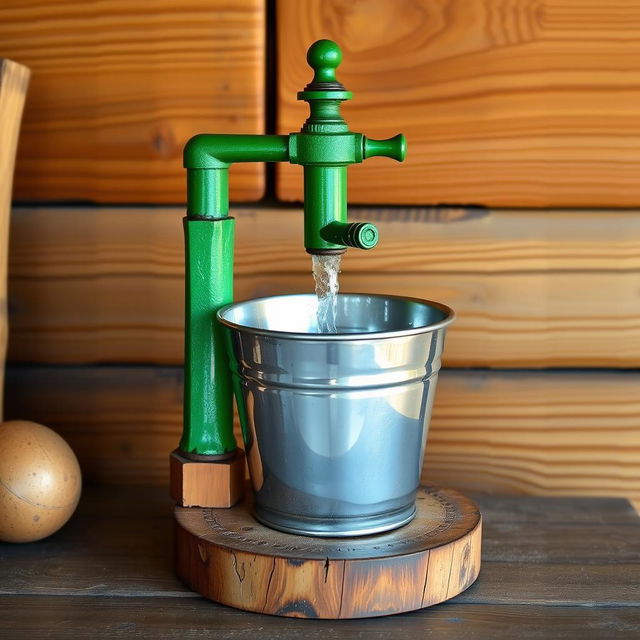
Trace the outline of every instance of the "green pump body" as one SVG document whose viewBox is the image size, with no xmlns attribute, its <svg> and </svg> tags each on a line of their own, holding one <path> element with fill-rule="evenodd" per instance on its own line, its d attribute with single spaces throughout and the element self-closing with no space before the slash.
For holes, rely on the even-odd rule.
<svg viewBox="0 0 640 640">
<path fill-rule="evenodd" d="M 353 97 L 336 78 L 336 70 L 342 59 L 340 48 L 331 40 L 319 40 L 308 49 L 307 61 L 314 71 L 314 78 L 296 97 L 309 103 L 310 114 L 300 131 L 286 135 L 249 135 L 199 134 L 190 139 L 184 148 L 184 166 L 187 170 L 187 214 L 184 220 L 186 262 L 184 424 L 180 450 L 187 458 L 211 460 L 222 459 L 235 455 L 236 446 L 233 430 L 232 396 L 230 374 L 222 330 L 214 317 L 218 309 L 233 301 L 233 261 L 234 221 L 229 215 L 228 170 L 231 164 L 238 162 L 287 162 L 302 165 L 304 173 L 304 245 L 308 253 L 342 253 L 349 247 L 372 249 L 378 242 L 378 230 L 370 223 L 349 223 L 347 219 L 347 166 L 375 156 L 385 156 L 403 162 L 406 151 L 406 141 L 402 134 L 386 140 L 373 140 L 350 130 L 340 113 L 341 103 Z"/>
</svg>

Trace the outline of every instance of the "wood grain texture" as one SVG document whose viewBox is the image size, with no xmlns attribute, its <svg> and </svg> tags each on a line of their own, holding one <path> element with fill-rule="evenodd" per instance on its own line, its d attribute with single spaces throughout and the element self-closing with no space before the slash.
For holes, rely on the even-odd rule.
<svg viewBox="0 0 640 640">
<path fill-rule="evenodd" d="M 245 460 L 244 453 L 240 448 L 234 458 L 215 462 L 194 461 L 185 458 L 177 448 L 170 454 L 169 461 L 170 491 L 172 497 L 178 505 L 185 507 L 208 507 L 227 508 L 237 503 L 241 498 L 244 492 L 245 476 Z"/>
<path fill-rule="evenodd" d="M 397 530 L 377 535 L 352 538 L 309 538 L 275 531 L 255 521 L 252 515 L 252 502 L 249 497 L 231 509 L 192 509 L 177 507 L 175 511 L 176 572 L 189 586 L 209 599 L 245 610 L 287 617 L 338 619 L 379 617 L 418 609 L 448 600 L 468 588 L 476 579 L 480 570 L 481 536 L 481 517 L 474 502 L 454 491 L 429 486 L 419 488 L 416 503 L 417 512 L 413 521 Z"/>
<path fill-rule="evenodd" d="M 398 638 L 402 640 L 432 636 L 446 640 L 484 640 L 490 638 L 575 638 L 632 637 L 639 623 L 640 521 L 623 500 L 478 496 L 486 539 L 495 543 L 483 549 L 483 569 L 478 581 L 448 605 L 399 617 L 345 621 L 338 625 L 246 613 L 205 601 L 178 581 L 171 566 L 171 504 L 166 488 L 141 488 L 87 487 L 75 516 L 59 533 L 35 545 L 0 545 L 0 558 L 4 572 L 0 601 L 3 616 L 0 637 L 114 638 L 134 636 L 142 638 L 195 638 L 209 637 L 235 639 L 240 635 L 260 635 L 271 638 Z M 618 541 L 624 540 L 624 551 L 618 552 Z"/>
<path fill-rule="evenodd" d="M 156 597 L 108 598 L 2 596 L 0 600 L 3 611 L 3 627 L 0 631 L 0 638 L 11 640 L 18 637 L 47 637 L 59 640 L 109 640 L 132 637 L 142 640 L 201 640 L 206 637 L 221 640 L 235 640 L 243 635 L 254 637 L 262 635 L 273 640 L 296 640 L 303 637 L 309 640 L 360 640 L 364 637 L 379 640 L 417 640 L 428 637 L 444 640 L 514 640 L 535 640 L 552 636 L 555 640 L 601 640 L 605 638 L 632 639 L 640 623 L 640 612 L 634 607 L 581 607 L 454 604 L 398 617 L 368 620 L 348 620 L 335 624 L 304 620 L 282 620 L 276 617 L 237 611 L 202 599 L 164 598 L 160 603 Z"/>
<path fill-rule="evenodd" d="M 381 245 L 369 253 L 350 249 L 343 261 L 342 290 L 400 294 L 439 300 L 452 306 L 459 316 L 448 333 L 444 359 L 447 366 L 516 367 L 637 367 L 640 362 L 640 216 L 638 212 L 592 211 L 549 212 L 458 209 L 367 209 L 352 211 L 352 219 L 372 220 L 380 227 Z M 26 362 L 138 362 L 176 364 L 183 360 L 183 245 L 180 209 L 59 208 L 14 209 L 10 257 L 10 360 Z M 296 209 L 243 209 L 233 211 L 237 221 L 235 298 L 312 290 L 309 256 L 302 249 L 302 213 Z"/>
<path fill-rule="evenodd" d="M 281 0 L 278 4 L 278 119 L 280 132 L 297 131 L 307 115 L 307 104 L 296 101 L 296 94 L 312 77 L 304 59 L 307 47 L 318 38 L 333 38 L 343 47 L 344 59 L 337 76 L 355 98 L 342 109 L 351 129 L 377 139 L 404 132 L 408 140 L 407 164 L 399 166 L 387 159 L 374 158 L 350 170 L 350 201 L 356 203 L 471 203 L 491 206 L 560 207 L 636 207 L 640 201 L 637 177 L 640 168 L 638 114 L 640 102 L 640 18 L 635 1 L 611 0 L 604 6 L 596 0 L 314 0 Z M 278 195 L 285 200 L 301 199 L 300 168 L 279 166 Z"/>
<path fill-rule="evenodd" d="M 443 371 L 438 384 L 423 473 L 423 480 L 461 490 L 544 495 L 617 495 L 640 499 L 640 470 L 637 462 L 640 451 L 640 376 L 636 373 L 567 373 L 465 372 Z M 77 452 L 86 480 L 120 484 L 168 484 L 167 454 L 176 447 L 182 428 L 182 376 L 179 368 L 115 367 L 9 367 L 7 386 L 7 418 L 33 419 L 56 428 Z"/>
<path fill-rule="evenodd" d="M 547 604 L 553 606 L 640 606 L 640 595 L 636 587 L 640 578 L 640 538 L 637 534 L 640 520 L 621 499 L 591 498 L 565 498 L 477 495 L 474 499 L 482 512 L 485 543 L 482 552 L 482 572 L 478 581 L 455 600 L 469 604 Z M 58 533 L 37 545 L 0 545 L 0 557 L 5 573 L 0 595 L 29 594 L 39 596 L 134 597 L 152 594 L 156 598 L 195 597 L 175 576 L 172 565 L 172 503 L 165 487 L 85 487 L 78 510 L 69 523 Z M 617 546 L 608 543 L 613 538 Z"/>
<path fill-rule="evenodd" d="M 24 132 L 17 164 L 15 196 L 27 200 L 88 200 L 102 202 L 180 203 L 186 199 L 181 149 L 188 138 L 199 132 L 264 133 L 264 4 L 262 0 L 149 0 L 145 2 L 106 0 L 98 4 L 76 0 L 5 0 L 0 7 L 0 38 L 3 53 L 33 68 L 32 89 L 25 113 Z M 264 191 L 264 169 L 259 164 L 242 164 L 232 168 L 231 197 L 244 201 L 259 199 Z"/>
<path fill-rule="evenodd" d="M 9 60 L 0 58 L 0 390 L 4 384 L 4 364 L 6 355 L 8 335 L 7 292 L 9 229 L 15 160 L 23 110 L 31 71 L 25 66 Z M 3 412 L 2 400 L 0 398 L 0 420 Z"/>
<path fill-rule="evenodd" d="M 490 518 L 491 523 L 539 523 L 542 527 L 546 523 L 584 524 L 591 523 L 612 525 L 621 524 L 639 524 L 639 515 L 632 507 L 629 500 L 624 498 L 590 497 L 555 497 L 551 499 L 544 496 L 528 496 L 524 499 L 518 495 L 498 494 L 470 494 L 484 515 Z"/>
</svg>

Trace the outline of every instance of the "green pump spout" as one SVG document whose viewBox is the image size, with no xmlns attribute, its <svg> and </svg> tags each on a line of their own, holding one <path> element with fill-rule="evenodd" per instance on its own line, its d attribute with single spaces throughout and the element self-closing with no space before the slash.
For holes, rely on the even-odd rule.
<svg viewBox="0 0 640 640">
<path fill-rule="evenodd" d="M 347 223 L 347 166 L 374 156 L 387 156 L 402 162 L 406 153 L 406 143 L 403 134 L 381 141 L 367 139 L 363 134 L 351 132 L 340 112 L 341 103 L 353 96 L 336 78 L 336 70 L 342 60 L 342 54 L 337 44 L 329 40 L 319 40 L 311 46 L 307 54 L 307 62 L 314 71 L 314 78 L 297 96 L 298 100 L 303 100 L 309 103 L 310 114 L 299 133 L 292 133 L 289 137 L 289 162 L 303 166 L 304 176 L 304 241 L 306 250 L 310 253 L 341 253 L 348 246 L 371 250 L 378 242 L 378 232 L 374 225 L 367 223 Z"/>
<path fill-rule="evenodd" d="M 187 457 L 212 461 L 234 455 L 236 447 L 234 439 L 231 382 L 222 329 L 215 320 L 216 310 L 233 301 L 233 261 L 234 221 L 229 215 L 228 168 L 235 162 L 288 162 L 304 166 L 304 248 L 311 254 L 343 253 L 347 247 L 370 249 L 378 243 L 378 230 L 373 224 L 362 222 L 350 223 L 347 218 L 347 167 L 375 156 L 384 156 L 403 162 L 406 152 L 406 143 L 403 134 L 384 140 L 367 139 L 363 134 L 351 132 L 340 112 L 341 103 L 353 96 L 336 78 L 336 70 L 343 57 L 337 44 L 329 40 L 319 40 L 308 49 L 307 62 L 314 71 L 314 78 L 296 97 L 309 103 L 310 114 L 300 131 L 286 135 L 249 135 L 199 134 L 190 139 L 184 148 L 184 166 L 187 170 L 187 214 L 184 220 L 186 262 L 184 424 L 180 450 Z"/>
</svg>

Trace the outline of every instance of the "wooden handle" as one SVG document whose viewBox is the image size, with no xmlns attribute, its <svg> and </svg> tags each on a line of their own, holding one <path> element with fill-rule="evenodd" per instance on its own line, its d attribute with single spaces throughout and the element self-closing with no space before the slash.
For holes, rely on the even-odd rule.
<svg viewBox="0 0 640 640">
<path fill-rule="evenodd" d="M 7 308 L 7 260 L 9 225 L 14 168 L 18 140 L 23 109 L 29 81 L 30 72 L 28 68 L 10 60 L 0 59 L 0 66 L 0 259 L 0 390 L 4 383 L 4 365 L 8 337 Z M 2 416 L 2 399 L 0 399 L 0 420 Z"/>
</svg>

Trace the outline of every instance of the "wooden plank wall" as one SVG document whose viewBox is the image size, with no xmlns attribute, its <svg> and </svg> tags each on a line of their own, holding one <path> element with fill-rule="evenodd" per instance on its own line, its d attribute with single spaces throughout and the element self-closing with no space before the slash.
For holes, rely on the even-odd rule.
<svg viewBox="0 0 640 640">
<path fill-rule="evenodd" d="M 440 377 L 424 468 L 424 477 L 465 490 L 556 495 L 575 494 L 640 496 L 640 468 L 637 463 L 640 452 L 640 398 L 637 392 L 640 378 L 637 372 L 606 373 L 471 371 L 448 369 Z M 181 427 L 182 373 L 180 367 L 112 366 L 82 366 L 63 367 L 49 366 L 12 367 L 8 373 L 11 392 L 7 399 L 7 412 L 54 424 L 79 454 L 87 480 L 121 484 L 167 483 L 167 452 L 176 446 Z"/>
<path fill-rule="evenodd" d="M 3 0 L 0 6 L 0 56 L 9 57 L 31 68 L 33 73 L 25 114 L 15 180 L 15 197 L 29 201 L 86 200 L 101 202 L 181 203 L 185 201 L 181 150 L 187 139 L 199 132 L 260 133 L 264 132 L 264 106 L 265 16 L 263 0 L 150 0 L 138 1 L 104 0 L 98 3 L 81 0 Z M 255 163 L 234 166 L 231 195 L 237 200 L 254 201 L 264 193 L 264 169 Z"/>
<path fill-rule="evenodd" d="M 455 308 L 459 316 L 448 335 L 444 364 L 457 367 L 635 367 L 640 359 L 640 297 L 638 293 L 640 262 L 640 217 L 627 212 L 557 211 L 386 209 L 353 210 L 352 219 L 374 220 L 381 232 L 380 246 L 368 253 L 350 249 L 343 260 L 342 290 L 401 294 L 439 300 Z M 183 246 L 180 209 L 81 208 L 65 209 L 20 208 L 13 217 L 10 271 L 12 333 L 10 359 L 21 362 L 180 364 L 183 357 Z M 309 257 L 302 249 L 302 213 L 301 209 L 236 208 L 237 227 L 235 296 L 242 299 L 284 292 L 307 292 L 311 286 Z"/>
<path fill-rule="evenodd" d="M 360 217 L 377 220 L 384 240 L 370 255 L 350 250 L 345 258 L 344 288 L 428 296 L 453 304 L 460 316 L 447 341 L 447 366 L 438 390 L 425 470 L 426 477 L 462 488 L 551 494 L 570 493 L 640 496 L 640 375 L 636 372 L 638 357 L 639 217 L 628 212 L 560 211 L 522 213 L 515 211 L 369 209 L 357 211 Z M 90 480 L 114 483 L 166 482 L 166 453 L 177 441 L 180 429 L 183 270 L 180 210 L 109 208 L 21 208 L 14 210 L 10 290 L 12 330 L 10 357 L 17 364 L 9 372 L 7 414 L 40 420 L 58 427 L 79 453 Z M 238 231 L 236 293 L 239 298 L 309 289 L 309 260 L 299 247 L 302 219 L 299 209 L 235 209 Z M 548 367 L 581 367 L 581 371 L 548 371 Z"/>
<path fill-rule="evenodd" d="M 617 0 L 413 0 L 278 0 L 279 132 L 296 131 L 306 112 L 306 104 L 296 100 L 296 94 L 311 78 L 304 54 L 310 42 L 329 37 L 343 44 L 344 60 L 336 76 L 355 96 L 342 109 L 352 128 L 374 138 L 385 138 L 403 131 L 410 142 L 406 166 L 401 172 L 390 160 L 374 158 L 350 171 L 351 202 L 416 204 L 467 203 L 496 207 L 637 207 L 640 169 L 638 113 L 640 98 L 640 17 L 636 1 Z M 299 167 L 283 166 L 279 168 L 278 195 L 285 200 L 300 199 Z"/>
<path fill-rule="evenodd" d="M 353 128 L 377 138 L 403 131 L 409 135 L 409 162 L 401 166 L 384 159 L 350 169 L 350 201 L 373 206 L 353 208 L 351 217 L 375 222 L 381 230 L 381 245 L 370 253 L 349 250 L 343 265 L 342 288 L 433 298 L 453 305 L 459 318 L 449 333 L 424 470 L 426 478 L 470 491 L 640 496 L 640 214 L 640 199 L 633 175 L 638 169 L 631 112 L 640 104 L 634 85 L 635 18 L 629 4 L 616 0 L 604 14 L 589 1 L 543 0 L 534 7 L 524 0 L 451 0 L 277 1 L 278 68 L 278 125 L 284 132 L 298 129 L 306 111 L 292 99 L 310 78 L 303 51 L 316 37 L 333 37 L 346 45 L 342 79 L 356 95 L 344 112 Z M 54 179 L 50 163 L 40 165 L 42 180 L 24 181 L 18 196 L 47 203 L 15 206 L 12 222 L 9 297 L 11 327 L 6 414 L 54 425 L 75 447 L 90 482 L 167 484 L 167 456 L 180 435 L 183 269 L 181 207 L 122 206 L 136 201 L 147 205 L 182 201 L 182 169 L 169 157 L 151 191 L 146 176 L 129 172 L 128 149 L 115 156 L 103 131 L 95 142 L 113 162 L 91 170 L 107 181 L 123 173 L 123 189 L 105 191 L 89 173 L 76 173 L 72 164 L 57 164 L 65 192 L 39 190 Z M 179 62 L 215 79 L 202 95 L 192 74 L 176 68 L 158 110 L 188 119 L 216 95 L 219 119 L 193 120 L 203 131 L 266 131 L 259 108 L 254 130 L 233 120 L 237 105 L 263 104 L 262 84 L 248 97 L 247 73 L 234 65 L 239 59 L 264 61 L 264 3 L 244 1 L 242 12 L 216 1 L 199 5 L 153 0 L 164 34 Z M 267 201 L 233 209 L 237 219 L 236 294 L 237 298 L 311 289 L 308 258 L 302 249 L 302 215 L 299 205 L 273 204 L 274 183 Z M 35 16 L 58 14 L 70 4 L 32 0 L 8 13 L 12 30 L 30 35 L 20 46 L 37 51 L 44 32 L 24 26 Z M 139 19 L 140 4 L 108 1 L 109 27 L 97 22 L 98 43 Z M 106 108 L 109 101 L 90 81 L 77 78 L 86 101 L 77 110 L 84 119 Z M 141 86 L 146 107 L 127 95 L 119 102 L 123 119 L 157 105 L 158 95 Z M 263 183 L 235 174 L 235 200 L 259 197 Z M 276 191 L 282 199 L 296 199 L 293 173 L 280 172 Z M 227 70 L 241 93 L 229 101 L 217 75 Z M 65 50 L 88 46 L 71 20 Z M 191 45 L 179 42 L 182 25 L 200 23 Z M 235 18 L 254 31 L 254 44 L 236 35 Z M 41 115 L 63 98 L 52 89 L 41 105 Z M 210 42 L 218 58 L 197 58 Z M 65 152 L 74 163 L 78 150 L 72 138 Z M 71 205 L 65 200 L 85 198 L 102 205 Z M 169 100 L 182 85 L 190 101 Z M 90 126 L 97 131 L 110 122 L 98 119 Z M 207 14 L 233 17 L 208 22 Z M 123 59 L 123 71 L 136 65 Z"/>
</svg>

